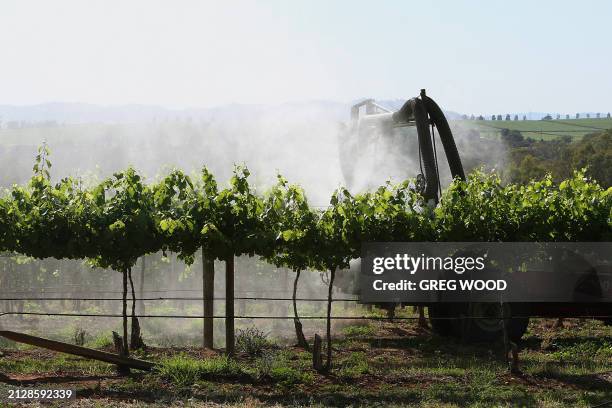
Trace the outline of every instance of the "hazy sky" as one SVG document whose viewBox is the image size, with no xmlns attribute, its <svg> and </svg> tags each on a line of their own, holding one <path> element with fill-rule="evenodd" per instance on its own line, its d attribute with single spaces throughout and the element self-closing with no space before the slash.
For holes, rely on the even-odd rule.
<svg viewBox="0 0 612 408">
<path fill-rule="evenodd" d="M 612 111 L 612 2 L 608 1 L 464 1 L 265 1 L 81 1 L 48 1 L 0 0 L 0 104 L 30 104 L 55 101 L 113 104 L 138 103 L 182 107 L 203 107 L 231 103 L 271 103 L 317 99 L 347 101 L 362 97 L 403 98 L 414 96 L 423 87 L 446 108 L 467 113 L 527 111 Z"/>
</svg>

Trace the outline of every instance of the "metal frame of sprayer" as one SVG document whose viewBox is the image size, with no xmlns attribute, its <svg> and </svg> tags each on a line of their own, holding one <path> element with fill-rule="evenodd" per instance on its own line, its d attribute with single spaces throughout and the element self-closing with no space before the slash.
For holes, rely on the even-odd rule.
<svg viewBox="0 0 612 408">
<path fill-rule="evenodd" d="M 452 177 L 465 180 L 464 171 L 450 127 L 442 111 L 435 101 L 426 95 L 426 90 L 422 89 L 419 96 L 408 100 L 398 111 L 392 111 L 378 104 L 372 99 L 367 99 L 352 106 L 351 111 L 351 118 L 346 134 L 350 137 L 357 137 L 368 132 L 379 131 L 385 134 L 394 128 L 410 126 L 416 127 L 418 136 L 419 154 L 422 164 L 423 172 L 422 176 L 425 182 L 423 193 L 426 199 L 433 199 L 436 203 L 438 199 L 438 187 L 440 183 L 437 162 L 437 156 L 434 150 L 435 143 L 432 138 L 434 128 L 437 129 L 449 164 Z M 344 177 L 348 184 L 352 184 L 353 165 L 346 160 L 340 160 Z M 365 114 L 361 114 L 361 107 L 365 107 Z"/>
</svg>

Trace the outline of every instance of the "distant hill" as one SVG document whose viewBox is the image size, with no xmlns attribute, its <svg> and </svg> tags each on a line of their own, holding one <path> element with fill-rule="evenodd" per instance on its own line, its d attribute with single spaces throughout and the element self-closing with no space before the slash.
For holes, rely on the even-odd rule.
<svg viewBox="0 0 612 408">
<path fill-rule="evenodd" d="M 154 121 L 181 120 L 200 120 L 253 119 L 264 116 L 268 117 L 288 115 L 313 116 L 313 119 L 325 121 L 347 121 L 349 117 L 350 107 L 364 98 L 351 102 L 341 102 L 325 100 L 315 100 L 299 102 L 290 102 L 272 105 L 238 104 L 232 104 L 206 108 L 173 109 L 152 105 L 121 105 L 109 106 L 81 103 L 69 103 L 57 102 L 34 105 L 17 106 L 13 105 L 0 105 L 0 121 L 5 128 L 9 122 L 55 122 L 59 124 L 114 123 L 144 123 Z M 402 98 L 391 100 L 377 100 L 380 104 L 393 110 L 397 110 L 406 102 Z M 449 120 L 460 119 L 462 114 L 450 111 L 445 111 Z"/>
<path fill-rule="evenodd" d="M 42 104 L 18 106 L 12 105 L 0 105 L 0 118 L 3 122 L 14 121 L 39 122 L 46 121 L 55 121 L 61 123 L 88 123 L 101 122 L 105 123 L 112 122 L 139 121 L 148 120 L 159 116 L 170 115 L 172 111 L 161 107 L 146 105 L 103 106 L 83 103 L 65 103 L 55 102 Z"/>
</svg>

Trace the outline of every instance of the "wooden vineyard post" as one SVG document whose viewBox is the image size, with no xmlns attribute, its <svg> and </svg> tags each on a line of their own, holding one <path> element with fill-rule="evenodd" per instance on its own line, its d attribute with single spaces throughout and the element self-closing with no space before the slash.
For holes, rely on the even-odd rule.
<svg viewBox="0 0 612 408">
<path fill-rule="evenodd" d="M 332 350 L 331 327 L 332 301 L 333 291 L 333 285 L 335 277 L 335 268 L 330 269 L 330 277 L 328 291 L 327 314 L 326 328 L 327 346 L 327 357 L 324 369 L 326 372 L 330 371 L 332 363 Z"/>
<path fill-rule="evenodd" d="M 226 259 L 226 311 L 225 323 L 226 327 L 226 355 L 232 356 L 235 350 L 234 325 L 234 256 L 232 255 Z"/>
<path fill-rule="evenodd" d="M 324 366 L 323 368 L 321 349 L 322 351 L 322 341 L 321 337 L 316 333 L 314 337 L 313 350 L 313 367 L 316 371 L 320 372 L 324 371 Z"/>
<path fill-rule="evenodd" d="M 202 251 L 203 290 L 203 313 L 204 317 L 203 324 L 203 346 L 206 348 L 212 349 L 214 345 L 214 321 L 213 317 L 214 313 L 214 261 L 212 258 L 205 256 L 204 249 Z"/>
</svg>

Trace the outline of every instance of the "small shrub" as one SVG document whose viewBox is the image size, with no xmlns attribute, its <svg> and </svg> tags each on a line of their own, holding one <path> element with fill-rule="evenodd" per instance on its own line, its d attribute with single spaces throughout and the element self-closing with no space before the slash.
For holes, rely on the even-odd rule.
<svg viewBox="0 0 612 408">
<path fill-rule="evenodd" d="M 236 347 L 239 352 L 243 352 L 251 356 L 261 356 L 265 350 L 269 348 L 271 344 L 264 332 L 254 327 L 247 328 L 238 330 L 236 338 Z"/>
</svg>

